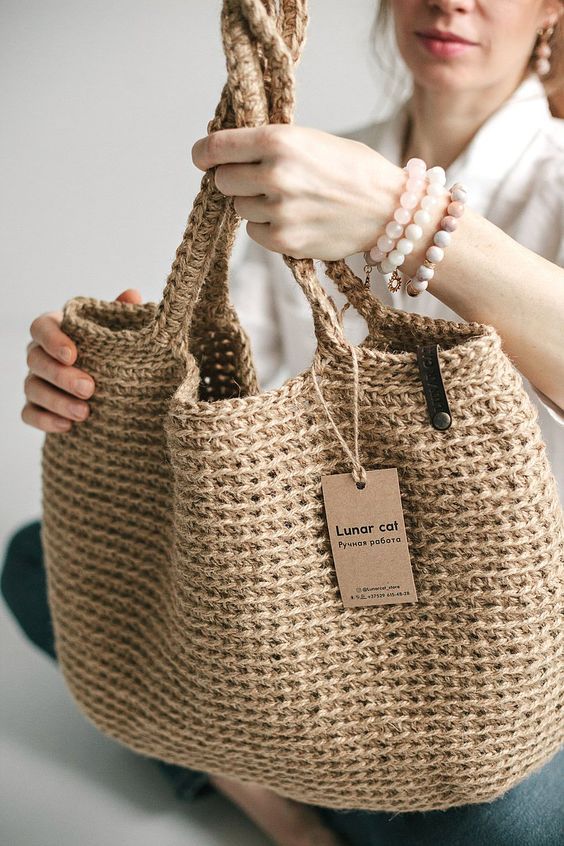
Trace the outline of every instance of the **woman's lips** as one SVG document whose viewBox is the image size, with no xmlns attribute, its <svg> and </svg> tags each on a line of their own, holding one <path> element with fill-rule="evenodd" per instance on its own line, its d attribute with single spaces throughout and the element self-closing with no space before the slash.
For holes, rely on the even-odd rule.
<svg viewBox="0 0 564 846">
<path fill-rule="evenodd" d="M 434 56 L 446 58 L 459 55 L 463 53 L 477 45 L 465 42 L 442 40 L 435 38 L 417 34 L 417 37 L 426 49 Z"/>
</svg>

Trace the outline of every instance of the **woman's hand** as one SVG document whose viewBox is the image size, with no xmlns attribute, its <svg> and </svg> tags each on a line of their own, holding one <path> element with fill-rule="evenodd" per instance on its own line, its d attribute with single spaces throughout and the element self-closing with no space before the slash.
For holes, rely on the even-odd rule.
<svg viewBox="0 0 564 846">
<path fill-rule="evenodd" d="M 286 124 L 270 124 L 262 127 L 218 130 L 200 139 L 192 146 L 192 162 L 203 171 L 215 166 L 215 182 L 219 191 L 234 198 L 234 208 L 241 217 L 248 220 L 246 231 L 252 239 L 270 250 L 300 258 L 335 260 L 372 248 L 393 214 L 404 186 L 405 175 L 402 169 L 362 142 L 337 136 L 315 129 Z"/>
<path fill-rule="evenodd" d="M 325 826 L 319 814 L 315 808 L 281 796 L 262 786 L 225 777 L 210 775 L 210 781 L 215 788 L 243 810 L 246 815 L 265 833 L 271 838 L 276 846 L 345 846 L 344 841 Z"/>
<path fill-rule="evenodd" d="M 24 381 L 24 392 L 27 401 L 22 409 L 21 418 L 24 422 L 45 432 L 63 432 L 71 430 L 71 422 L 79 422 L 87 418 L 90 410 L 87 400 L 93 394 L 95 387 L 93 379 L 85 371 L 73 366 L 77 356 L 77 348 L 73 341 L 60 330 L 62 311 L 46 312 L 34 319 L 30 326 L 31 340 L 27 346 L 28 373 Z M 128 289 L 117 297 L 118 302 L 141 303 L 141 294 L 135 289 Z"/>
</svg>

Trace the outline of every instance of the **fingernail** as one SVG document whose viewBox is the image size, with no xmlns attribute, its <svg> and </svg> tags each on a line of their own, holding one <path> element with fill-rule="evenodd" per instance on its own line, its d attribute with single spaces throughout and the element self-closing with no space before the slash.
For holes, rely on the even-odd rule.
<svg viewBox="0 0 564 846">
<path fill-rule="evenodd" d="M 78 419 L 83 419 L 86 415 L 88 410 L 86 406 L 85 406 L 80 403 L 72 403 L 70 407 L 72 415 Z"/>
<path fill-rule="evenodd" d="M 59 351 L 59 357 L 62 361 L 66 362 L 70 362 L 72 355 L 70 348 L 66 347 L 61 347 Z"/>
<path fill-rule="evenodd" d="M 78 393 L 83 396 L 89 396 L 93 389 L 93 384 L 90 380 L 86 379 L 78 379 L 75 384 L 75 388 Z"/>
<path fill-rule="evenodd" d="M 71 425 L 71 421 L 59 419 L 54 422 L 56 423 L 55 424 L 56 428 L 62 431 L 65 431 L 69 429 Z"/>
</svg>

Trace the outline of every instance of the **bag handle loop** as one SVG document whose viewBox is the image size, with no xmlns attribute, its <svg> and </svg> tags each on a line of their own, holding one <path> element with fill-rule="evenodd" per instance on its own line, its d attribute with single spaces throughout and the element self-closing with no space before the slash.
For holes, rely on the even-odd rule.
<svg viewBox="0 0 564 846">
<path fill-rule="evenodd" d="M 292 123 L 295 100 L 295 83 L 293 66 L 299 61 L 304 42 L 307 21 L 306 0 L 282 0 L 277 10 L 275 0 L 223 0 L 221 15 L 221 31 L 227 66 L 228 78 L 213 118 L 208 125 L 208 133 L 224 128 L 266 125 L 270 123 Z M 213 167 L 202 176 L 200 191 L 194 201 L 181 243 L 178 248 L 155 317 L 153 333 L 156 338 L 179 346 L 187 336 L 196 310 L 205 310 L 205 318 L 213 322 L 223 315 L 233 314 L 228 292 L 228 261 L 240 221 L 231 200 L 216 188 Z M 327 274 L 366 320 L 371 334 L 392 339 L 408 332 L 411 315 L 383 305 L 364 285 L 343 260 L 325 262 Z M 282 255 L 310 303 L 317 340 L 338 348 L 349 347 L 333 304 L 318 279 L 312 260 Z M 208 280 L 212 266 L 215 271 Z"/>
</svg>

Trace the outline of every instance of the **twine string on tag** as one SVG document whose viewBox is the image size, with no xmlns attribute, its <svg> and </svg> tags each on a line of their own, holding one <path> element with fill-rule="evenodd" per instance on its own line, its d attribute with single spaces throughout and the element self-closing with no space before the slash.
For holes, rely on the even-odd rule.
<svg viewBox="0 0 564 846">
<path fill-rule="evenodd" d="M 338 428 L 320 388 L 315 371 L 315 362 L 313 362 L 310 369 L 317 394 L 338 439 L 352 463 L 352 474 L 358 488 L 365 488 L 367 479 L 366 472 L 360 460 L 359 451 L 359 371 L 358 360 L 355 348 L 351 343 L 350 348 L 353 364 L 353 417 L 354 439 L 354 454 L 350 449 Z M 348 303 L 344 306 L 343 311 L 348 307 Z M 342 313 L 338 316 L 342 319 Z"/>
</svg>

